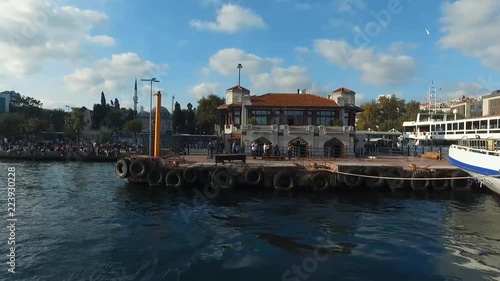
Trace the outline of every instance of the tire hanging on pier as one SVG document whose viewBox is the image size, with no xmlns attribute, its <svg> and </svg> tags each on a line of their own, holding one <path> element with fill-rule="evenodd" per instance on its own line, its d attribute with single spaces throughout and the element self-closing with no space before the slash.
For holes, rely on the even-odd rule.
<svg viewBox="0 0 500 281">
<path fill-rule="evenodd" d="M 277 173 L 274 177 L 273 181 L 274 189 L 277 191 L 290 191 L 294 189 L 295 187 L 295 182 L 294 177 L 292 173 L 287 171 L 282 171 Z"/>
<path fill-rule="evenodd" d="M 164 182 L 165 178 L 164 174 L 163 169 L 157 167 L 152 169 L 151 169 L 147 176 L 147 180 L 149 185 L 151 186 L 155 186 L 162 185 Z"/>
<path fill-rule="evenodd" d="M 432 186 L 434 190 L 448 190 L 450 186 L 450 180 L 448 179 L 449 175 L 446 171 L 436 171 L 432 173 L 432 178 L 434 178 L 434 180 L 432 180 Z"/>
<path fill-rule="evenodd" d="M 423 191 L 428 190 L 432 187 L 432 183 L 427 179 L 424 178 L 430 178 L 430 173 L 426 171 L 420 170 L 413 172 L 411 182 L 411 186 L 413 190 L 419 191 Z"/>
<path fill-rule="evenodd" d="M 126 178 L 128 176 L 129 172 L 130 161 L 125 159 L 120 159 L 116 162 L 115 167 L 115 172 L 118 177 L 124 179 L 122 178 Z"/>
<path fill-rule="evenodd" d="M 212 187 L 216 189 L 229 190 L 233 189 L 235 184 L 235 178 L 227 169 L 223 168 L 221 169 L 217 169 L 213 174 L 211 179 L 211 183 Z"/>
<path fill-rule="evenodd" d="M 264 175 L 263 174 L 260 169 L 255 169 L 255 168 L 247 171 L 245 175 L 245 179 L 247 184 L 253 186 L 259 185 L 262 183 Z"/>
<path fill-rule="evenodd" d="M 386 181 L 383 177 L 383 172 L 382 168 L 376 167 L 368 167 L 365 171 L 365 175 L 374 177 L 375 178 L 367 177 L 365 178 L 365 182 L 368 187 L 372 189 L 380 189 L 386 186 Z"/>
<path fill-rule="evenodd" d="M 173 169 L 168 172 L 165 178 L 165 184 L 167 188 L 182 188 L 184 185 L 184 180 L 182 172 L 182 170 L 178 169 Z"/>
<path fill-rule="evenodd" d="M 136 159 L 131 162 L 129 172 L 130 170 L 130 173 L 133 178 L 139 178 L 147 176 L 148 169 L 146 164 L 143 160 L 139 159 Z"/>
<path fill-rule="evenodd" d="M 407 180 L 402 179 L 407 177 L 407 172 L 400 168 L 392 167 L 384 173 L 384 177 L 391 178 L 393 179 L 386 179 L 386 182 L 390 189 L 393 191 L 401 190 L 405 188 L 407 184 L 406 185 Z"/>
<path fill-rule="evenodd" d="M 330 188 L 330 179 L 327 173 L 321 172 L 317 173 L 316 173 L 312 176 L 310 181 L 313 192 L 324 192 L 329 190 Z"/>
<path fill-rule="evenodd" d="M 466 191 L 471 190 L 474 184 L 474 181 L 472 177 L 471 179 L 469 174 L 462 170 L 457 170 L 453 172 L 452 171 L 451 176 L 452 178 L 450 182 L 451 188 L 455 191 Z M 465 178 L 465 177 L 469 177 L 470 178 Z"/>
<path fill-rule="evenodd" d="M 348 187 L 353 188 L 360 188 L 363 186 L 364 182 L 364 178 L 360 176 L 358 176 L 363 174 L 363 169 L 358 167 L 353 167 L 355 168 L 350 168 L 346 170 L 346 173 L 348 173 L 352 175 L 343 174 L 344 182 Z"/>
<path fill-rule="evenodd" d="M 207 168 L 201 168 L 199 171 L 198 180 L 200 184 L 202 184 L 211 183 L 211 170 Z"/>
<path fill-rule="evenodd" d="M 194 184 L 198 179 L 198 170 L 194 168 L 190 167 L 190 168 L 185 169 L 183 173 L 184 181 L 188 184 Z"/>
</svg>

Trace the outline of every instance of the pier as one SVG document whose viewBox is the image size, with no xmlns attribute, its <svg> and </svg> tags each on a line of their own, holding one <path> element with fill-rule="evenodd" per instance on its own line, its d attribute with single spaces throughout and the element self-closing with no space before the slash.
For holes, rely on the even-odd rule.
<svg viewBox="0 0 500 281">
<path fill-rule="evenodd" d="M 159 129 L 161 110 L 161 95 L 159 91 L 156 95 L 157 101 L 155 119 L 154 156 L 134 155 L 121 158 L 115 163 L 115 172 L 118 177 L 132 183 L 163 187 L 172 189 L 193 188 L 224 190 L 232 190 L 240 188 L 263 189 L 278 191 L 293 191 L 316 192 L 360 190 L 395 191 L 399 190 L 434 191 L 452 190 L 459 191 L 468 191 L 478 186 L 476 180 L 465 172 L 456 168 L 442 158 L 441 151 L 424 153 L 420 158 L 409 156 L 379 156 L 369 155 L 356 158 L 350 157 L 335 157 L 329 153 L 321 158 L 294 157 L 271 159 L 265 156 L 248 158 L 246 154 L 215 154 L 213 158 L 206 155 L 161 156 Z"/>
<path fill-rule="evenodd" d="M 122 179 L 132 183 L 169 188 L 209 188 L 225 190 L 232 190 L 240 188 L 246 188 L 281 191 L 293 191 L 316 192 L 360 190 L 396 191 L 398 190 L 437 191 L 447 190 L 466 191 L 479 187 L 474 179 L 464 172 L 451 165 L 445 160 L 439 160 L 414 157 L 403 157 L 371 158 L 322 159 L 294 158 L 281 161 L 273 161 L 260 158 L 254 159 L 243 154 L 230 156 L 224 155 L 215 155 L 213 159 L 202 155 L 193 155 L 164 157 L 132 156 L 118 160 L 115 167 L 116 174 Z"/>
</svg>

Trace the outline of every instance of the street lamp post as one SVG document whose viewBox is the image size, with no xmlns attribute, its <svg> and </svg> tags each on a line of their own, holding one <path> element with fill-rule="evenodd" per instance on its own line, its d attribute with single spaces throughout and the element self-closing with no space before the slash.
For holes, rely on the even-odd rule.
<svg viewBox="0 0 500 281">
<path fill-rule="evenodd" d="M 238 86 L 240 86 L 240 77 L 242 65 L 240 62 L 237 66 L 238 70 Z"/>
<path fill-rule="evenodd" d="M 150 101 L 149 120 L 149 136 L 148 151 L 149 156 L 152 156 L 151 152 L 152 152 L 151 148 L 152 140 L 152 133 L 151 135 L 152 127 L 152 106 L 153 88 L 153 82 L 157 82 L 155 83 L 161 82 L 154 77 L 150 79 L 141 79 L 141 81 L 148 82 L 150 82 L 151 88 L 150 97 Z"/>
</svg>

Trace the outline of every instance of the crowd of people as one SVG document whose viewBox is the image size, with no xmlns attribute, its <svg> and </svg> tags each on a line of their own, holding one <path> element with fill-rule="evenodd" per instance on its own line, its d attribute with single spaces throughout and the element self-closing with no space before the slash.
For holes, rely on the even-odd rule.
<svg viewBox="0 0 500 281">
<path fill-rule="evenodd" d="M 79 142 L 61 139 L 43 140 L 28 139 L 24 138 L 14 139 L 3 138 L 0 142 L 0 150 L 4 151 L 8 154 L 27 155 L 44 155 L 47 153 L 59 153 L 63 156 L 70 154 L 82 154 L 86 156 L 115 157 L 119 156 L 121 151 L 125 151 L 126 154 L 132 149 L 137 149 L 138 153 L 143 148 L 140 145 L 136 148 L 125 143 L 109 142 L 85 141 L 79 141 Z"/>
<path fill-rule="evenodd" d="M 250 147 L 251 154 L 254 159 L 259 156 L 282 156 L 285 152 L 276 144 L 270 143 L 266 143 L 260 144 L 254 141 L 251 142 Z M 212 141 L 207 144 L 207 157 L 212 159 L 215 153 L 224 153 L 225 146 L 223 142 Z M 245 154 L 245 148 L 244 144 L 239 145 L 234 140 L 231 144 L 231 148 L 230 153 L 235 154 Z M 293 144 L 288 144 L 286 156 L 290 159 L 293 153 Z"/>
</svg>

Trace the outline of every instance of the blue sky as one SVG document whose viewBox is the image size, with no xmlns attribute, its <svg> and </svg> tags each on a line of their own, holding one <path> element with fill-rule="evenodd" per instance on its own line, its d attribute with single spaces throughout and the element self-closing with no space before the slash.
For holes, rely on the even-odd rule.
<svg viewBox="0 0 500 281">
<path fill-rule="evenodd" d="M 139 79 L 139 105 L 149 108 L 149 83 L 140 82 L 141 78 L 155 77 L 161 81 L 154 87 L 163 91 L 163 105 L 170 109 L 173 94 L 184 109 L 189 102 L 196 106 L 200 98 L 211 93 L 224 97 L 225 90 L 237 84 L 238 74 L 237 64 L 242 63 L 241 84 L 256 95 L 272 92 L 296 92 L 298 88 L 323 96 L 343 85 L 355 91 L 358 105 L 384 94 L 394 94 L 407 100 L 425 101 L 431 81 L 435 81 L 439 98 L 443 101 L 463 95 L 477 96 L 500 88 L 500 38 L 494 36 L 500 23 L 500 0 L 473 1 L 393 0 L 370 1 L 364 0 L 276 0 L 260 1 L 238 0 L 131 1 L 121 0 L 46 0 L 1 0 L 0 8 L 13 12 L 0 16 L 0 60 L 4 66 L 0 71 L 0 86 L 5 90 L 13 90 L 42 100 L 46 108 L 62 108 L 66 105 L 90 107 L 100 101 L 100 92 L 104 91 L 108 99 L 118 98 L 123 106 L 132 107 L 134 77 Z"/>
</svg>

